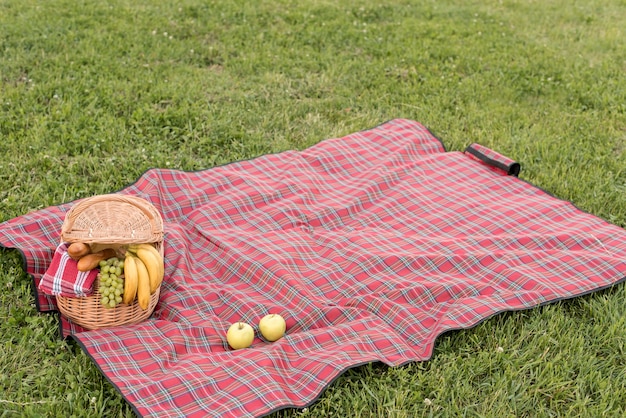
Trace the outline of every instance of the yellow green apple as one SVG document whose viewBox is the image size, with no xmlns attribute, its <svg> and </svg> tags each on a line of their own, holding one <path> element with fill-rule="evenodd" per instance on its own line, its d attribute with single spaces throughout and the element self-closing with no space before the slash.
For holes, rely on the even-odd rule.
<svg viewBox="0 0 626 418">
<path fill-rule="evenodd" d="M 281 338 L 285 334 L 286 328 L 286 323 L 284 319 L 281 315 L 277 314 L 268 314 L 261 319 L 259 323 L 259 329 L 263 337 L 267 340 L 272 342 L 277 340 Z"/>
<path fill-rule="evenodd" d="M 250 347 L 254 339 L 254 331 L 251 325 L 243 322 L 236 322 L 231 325 L 228 330 L 226 335 L 229 346 L 234 349 L 238 349 Z"/>
</svg>

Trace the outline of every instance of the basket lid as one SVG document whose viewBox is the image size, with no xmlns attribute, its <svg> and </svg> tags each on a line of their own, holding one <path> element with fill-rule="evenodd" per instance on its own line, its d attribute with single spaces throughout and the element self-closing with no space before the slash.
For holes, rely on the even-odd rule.
<svg viewBox="0 0 626 418">
<path fill-rule="evenodd" d="M 161 242 L 163 238 L 163 223 L 161 215 L 153 205 L 145 199 L 134 196 L 117 194 L 106 194 L 84 199 L 75 204 L 66 214 L 61 233 L 61 239 L 65 242 L 104 243 L 144 243 Z"/>
</svg>

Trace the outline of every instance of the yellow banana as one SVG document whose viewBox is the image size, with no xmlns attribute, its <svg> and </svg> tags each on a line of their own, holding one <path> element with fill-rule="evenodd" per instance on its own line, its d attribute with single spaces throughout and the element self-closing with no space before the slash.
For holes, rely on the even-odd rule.
<svg viewBox="0 0 626 418">
<path fill-rule="evenodd" d="M 148 308 L 150 297 L 150 279 L 148 271 L 145 265 L 142 260 L 133 255 L 137 270 L 138 276 L 137 297 L 139 305 L 144 310 Z"/>
<path fill-rule="evenodd" d="M 150 244 L 145 243 L 139 245 L 139 248 L 144 248 L 154 254 L 154 256 L 158 261 L 161 279 L 161 281 L 164 275 L 164 261 L 163 257 L 159 251 L 154 246 Z"/>
<path fill-rule="evenodd" d="M 160 270 L 159 266 L 160 260 L 155 257 L 153 253 L 143 248 L 139 248 L 136 253 L 138 258 L 143 262 L 149 274 L 150 284 L 150 294 L 154 293 L 160 284 L 162 278 L 160 274 Z"/>
<path fill-rule="evenodd" d="M 123 299 L 123 303 L 127 304 L 131 304 L 135 299 L 137 294 L 138 280 L 138 272 L 134 257 L 128 252 L 125 257 L 124 264 L 124 284 Z"/>
<path fill-rule="evenodd" d="M 155 257 L 161 258 L 161 255 L 157 249 L 151 244 L 145 243 L 141 243 L 143 244 L 131 244 L 131 247 L 135 250 L 141 248 L 145 249 L 151 252 L 155 255 Z"/>
<path fill-rule="evenodd" d="M 151 294 L 154 293 L 163 280 L 164 272 L 164 262 L 163 258 L 156 248 L 149 244 L 139 244 L 130 246 L 129 249 L 135 253 L 144 263 L 149 272 L 150 280 L 150 290 Z"/>
</svg>

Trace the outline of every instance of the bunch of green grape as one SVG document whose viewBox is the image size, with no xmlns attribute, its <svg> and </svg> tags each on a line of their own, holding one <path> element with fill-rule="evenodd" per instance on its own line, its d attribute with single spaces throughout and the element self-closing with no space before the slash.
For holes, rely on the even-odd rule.
<svg viewBox="0 0 626 418">
<path fill-rule="evenodd" d="M 124 286 L 124 279 L 121 277 L 123 273 L 124 261 L 116 257 L 112 257 L 99 263 L 100 271 L 98 275 L 99 281 L 99 290 L 102 305 L 106 307 L 113 308 L 122 302 L 122 298 Z"/>
</svg>

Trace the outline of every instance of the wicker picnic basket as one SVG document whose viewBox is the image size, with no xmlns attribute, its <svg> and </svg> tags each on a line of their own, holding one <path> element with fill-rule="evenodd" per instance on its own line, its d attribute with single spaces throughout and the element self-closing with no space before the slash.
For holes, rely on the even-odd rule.
<svg viewBox="0 0 626 418">
<path fill-rule="evenodd" d="M 109 194 L 96 196 L 79 201 L 67 213 L 61 230 L 61 241 L 66 243 L 79 242 L 90 244 L 93 253 L 105 248 L 118 248 L 135 243 L 151 243 L 163 256 L 164 252 L 164 234 L 162 217 L 155 207 L 145 199 L 128 195 Z M 104 307 L 101 303 L 97 279 L 92 295 L 81 297 L 72 297 L 56 296 L 58 309 L 64 316 L 82 327 L 90 330 L 138 323 L 148 318 L 152 313 L 159 299 L 160 287 L 151 295 L 147 310 L 142 309 L 136 300 L 131 304 L 122 303 L 113 308 Z"/>
</svg>

